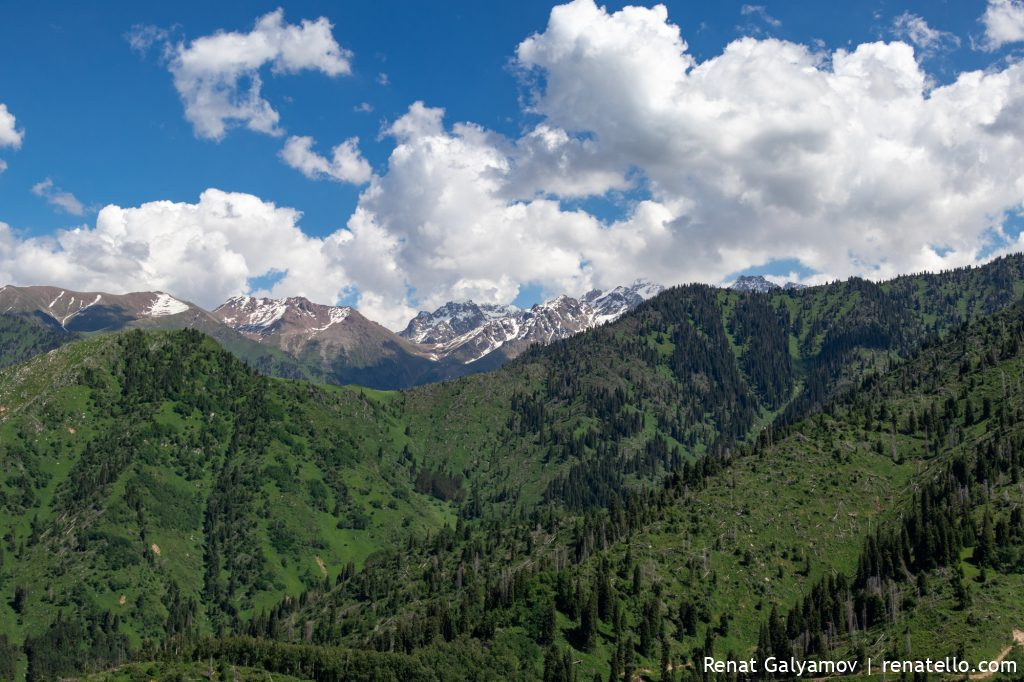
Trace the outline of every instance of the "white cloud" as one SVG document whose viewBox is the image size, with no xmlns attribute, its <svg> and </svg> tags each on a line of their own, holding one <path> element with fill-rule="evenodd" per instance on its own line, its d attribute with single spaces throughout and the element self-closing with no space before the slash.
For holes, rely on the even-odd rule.
<svg viewBox="0 0 1024 682">
<path fill-rule="evenodd" d="M 905 12 L 894 19 L 893 24 L 893 35 L 898 38 L 907 40 L 919 49 L 920 53 L 924 56 L 931 56 L 937 53 L 954 50 L 960 46 L 960 38 L 954 34 L 931 27 L 923 17 Z"/>
<path fill-rule="evenodd" d="M 782 21 L 769 14 L 766 7 L 762 5 L 757 5 L 743 4 L 740 11 L 743 16 L 755 16 L 759 18 L 765 23 L 774 28 L 778 28 L 782 26 Z"/>
<path fill-rule="evenodd" d="M 354 111 L 360 113 L 371 113 L 374 111 L 374 107 L 368 102 L 365 101 L 354 107 L 353 108 Z"/>
<path fill-rule="evenodd" d="M 586 197 L 603 194 L 609 190 L 627 190 L 633 185 L 623 174 L 617 160 L 608 156 L 593 140 L 570 136 L 565 130 L 541 123 L 518 139 L 510 153 L 510 161 L 514 170 L 509 174 L 506 195 L 512 198 L 527 197 L 537 195 L 553 195 L 564 198 Z"/>
<path fill-rule="evenodd" d="M 351 71 L 352 52 L 339 46 L 333 37 L 331 24 L 324 16 L 314 21 L 303 20 L 300 25 L 284 23 L 283 10 L 278 9 L 258 19 L 253 30 L 248 33 L 220 32 L 193 40 L 187 45 L 180 43 L 173 49 L 169 66 L 177 90 L 185 106 L 185 114 L 198 137 L 221 140 L 232 125 L 241 124 L 254 131 L 275 135 L 281 134 L 278 112 L 261 95 L 261 68 L 270 63 L 273 74 L 290 74 L 305 70 L 318 70 L 329 76 L 348 75 Z M 138 39 L 144 43 L 148 36 L 142 36 Z"/>
<path fill-rule="evenodd" d="M 44 198 L 47 202 L 69 214 L 77 216 L 83 215 L 85 211 L 85 207 L 72 193 L 64 191 L 54 185 L 50 177 L 35 184 L 32 188 L 32 192 L 37 196 Z"/>
<path fill-rule="evenodd" d="M 985 29 L 985 48 L 992 50 L 998 49 L 1006 44 L 1024 41 L 1024 0 L 989 0 L 986 9 L 981 19 Z"/>
<path fill-rule="evenodd" d="M 8 167 L 6 160 L 0 159 L 0 173 L 3 173 Z"/>
<path fill-rule="evenodd" d="M 899 42 L 864 44 L 823 57 L 808 47 L 779 40 L 744 38 L 729 44 L 721 55 L 696 63 L 663 6 L 608 12 L 587 0 L 553 8 L 547 30 L 522 42 L 517 53 L 521 66 L 541 72 L 546 86 L 532 106 L 548 125 L 589 136 L 599 157 L 617 159 L 620 168 L 639 167 L 648 181 L 655 218 L 637 213 L 602 232 L 603 241 L 623 249 L 595 247 L 587 259 L 600 283 L 609 284 L 641 273 L 668 283 L 689 280 L 720 281 L 730 273 L 776 259 L 794 258 L 829 277 L 857 274 L 880 277 L 906 271 L 974 262 L 992 243 L 1003 213 L 1024 199 L 1024 115 L 1024 65 L 961 74 L 952 84 L 932 89 L 910 46 Z"/>
<path fill-rule="evenodd" d="M 348 230 L 329 240 L 333 253 L 360 292 L 359 309 L 394 329 L 404 325 L 418 307 L 432 308 L 448 300 L 470 298 L 483 302 L 508 302 L 517 296 L 521 283 L 540 282 L 554 292 L 587 289 L 591 274 L 580 266 L 587 243 L 601 243 L 601 223 L 583 211 L 564 211 L 555 200 L 541 198 L 514 199 L 509 193 L 518 169 L 510 157 L 517 149 L 509 140 L 471 124 L 456 124 L 449 130 L 443 125 L 443 110 L 416 103 L 385 131 L 398 141 L 389 159 L 387 174 L 373 177 L 348 225 Z"/>
<path fill-rule="evenodd" d="M 515 63 L 533 90 L 528 109 L 536 122 L 518 138 L 510 138 L 471 123 L 445 121 L 444 110 L 416 102 L 384 131 L 395 143 L 385 168 L 370 178 L 346 227 L 320 240 L 301 233 L 296 212 L 251 197 L 208 190 L 197 204 L 157 202 L 132 209 L 106 207 L 93 227 L 61 233 L 54 242 L 0 235 L 0 280 L 39 262 L 30 277 L 85 288 L 162 288 L 211 306 L 246 288 L 248 279 L 273 271 L 287 272 L 270 293 L 333 301 L 340 291 L 357 290 L 362 311 L 392 328 L 402 327 L 415 310 L 459 298 L 508 303 L 529 283 L 553 294 L 612 286 L 643 276 L 668 284 L 690 281 L 723 282 L 737 271 L 789 258 L 818 273 L 810 281 L 858 275 L 874 278 L 976 263 L 1002 250 L 1023 245 L 1004 234 L 1002 222 L 1024 204 L 1024 61 L 961 74 L 937 88 L 922 69 L 911 44 L 874 42 L 832 52 L 776 39 L 741 38 L 704 62 L 695 59 L 663 5 L 608 11 L 587 0 L 553 8 L 547 27 L 518 45 Z M 315 154 L 311 138 L 292 138 L 293 164 L 311 176 L 352 176 L 341 161 L 359 159 L 354 142 L 336 159 Z M 617 219 L 603 219 L 577 206 L 592 206 L 587 197 L 615 204 Z"/>
<path fill-rule="evenodd" d="M 303 136 L 293 136 L 288 139 L 280 155 L 287 165 L 298 170 L 311 179 L 328 179 L 355 184 L 367 183 L 372 175 L 372 170 L 369 164 L 361 154 L 358 145 L 359 141 L 357 137 L 349 138 L 333 148 L 330 160 L 311 150 L 314 143 L 313 137 Z"/>
<path fill-rule="evenodd" d="M 611 286 L 643 275 L 669 284 L 690 281 L 723 282 L 735 271 L 793 257 L 824 279 L 857 275 L 880 278 L 914 270 L 943 268 L 979 262 L 1007 241 L 1000 223 L 1024 198 L 1024 64 L 962 74 L 948 85 L 934 87 L 909 44 L 878 42 L 825 54 L 816 48 L 773 39 L 742 38 L 728 45 L 720 55 L 698 63 L 662 6 L 608 12 L 587 0 L 553 8 L 547 29 L 523 41 L 517 49 L 517 66 L 535 79 L 531 111 L 543 120 L 515 141 L 467 122 L 444 126 L 443 110 L 416 103 L 386 131 L 397 140 L 385 172 L 370 182 L 346 231 L 330 244 L 362 295 L 361 306 L 391 325 L 413 309 L 465 296 L 488 302 L 509 302 L 527 282 L 549 291 L 579 293 L 591 286 Z M 560 199 L 601 195 L 639 185 L 650 197 L 634 201 L 621 219 L 606 223 L 582 210 L 566 210 Z"/>
<path fill-rule="evenodd" d="M 16 117 L 10 112 L 5 104 L 0 103 L 0 147 L 10 147 L 14 149 L 20 148 L 24 137 L 24 130 L 19 130 L 16 126 Z"/>
<path fill-rule="evenodd" d="M 118 292 L 160 289 L 210 308 L 232 295 L 249 291 L 248 279 L 272 272 L 286 273 L 269 291 L 256 293 L 278 296 L 302 294 L 319 301 L 335 301 L 345 281 L 343 272 L 326 257 L 323 240 L 305 235 L 297 224 L 302 214 L 249 195 L 208 189 L 196 204 L 158 201 L 131 208 L 108 205 L 99 212 L 94 227 L 80 227 L 60 232 L 52 238 L 21 238 L 8 226 L 0 223 L 0 281 L 25 284 L 54 283 L 73 289 Z"/>
<path fill-rule="evenodd" d="M 142 54 L 146 53 L 154 44 L 162 43 L 166 46 L 169 39 L 171 31 L 155 25 L 135 24 L 128 32 L 124 34 L 124 39 L 128 42 L 131 49 Z"/>
</svg>

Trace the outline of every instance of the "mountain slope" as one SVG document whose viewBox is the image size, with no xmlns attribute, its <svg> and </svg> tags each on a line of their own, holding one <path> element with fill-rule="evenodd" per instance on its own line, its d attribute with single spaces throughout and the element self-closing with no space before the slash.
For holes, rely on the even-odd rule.
<svg viewBox="0 0 1024 682">
<path fill-rule="evenodd" d="M 213 316 L 242 335 L 267 347 L 281 350 L 305 364 L 314 367 L 331 383 L 344 384 L 353 383 L 375 388 L 391 389 L 404 387 L 448 377 L 448 368 L 435 362 L 426 352 L 366 318 L 352 308 L 315 304 L 300 296 L 281 300 L 245 296 L 231 299 L 213 311 Z"/>
<path fill-rule="evenodd" d="M 398 336 L 345 307 L 323 306 L 298 298 L 279 301 L 240 297 L 209 313 L 155 291 L 122 296 L 64 291 L 50 287 L 0 287 L 0 311 L 38 314 L 70 329 L 90 331 L 126 328 L 195 328 L 207 333 L 248 363 L 269 375 L 391 389 L 442 381 L 494 369 L 533 346 L 548 344 L 615 319 L 656 295 L 660 287 L 642 281 L 607 292 L 592 292 L 578 299 L 562 297 L 526 310 L 451 303 L 432 313 L 422 313 Z M 1015 254 L 978 267 L 937 274 L 910 275 L 879 284 L 855 279 L 809 288 L 765 288 L 763 278 L 750 278 L 765 301 L 748 300 L 744 285 L 721 294 L 718 314 L 740 360 L 763 374 L 749 377 L 770 411 L 781 405 L 779 391 L 800 388 L 793 401 L 785 407 L 790 417 L 801 414 L 844 380 L 882 361 L 886 352 L 905 353 L 926 337 L 1004 307 L 1024 290 L 1024 257 Z M 758 356 L 771 344 L 758 336 L 765 330 L 744 327 L 758 321 L 736 317 L 753 315 L 764 322 L 763 307 L 773 308 L 790 342 L 791 369 L 780 356 L 774 366 L 765 366 Z"/>
<path fill-rule="evenodd" d="M 212 337 L 237 356 L 266 374 L 291 378 L 318 378 L 317 371 L 301 364 L 273 347 L 262 347 L 222 324 L 208 312 L 193 304 L 179 300 L 162 292 L 139 292 L 117 295 L 100 292 L 78 292 L 47 286 L 18 287 L 9 285 L 0 287 L 0 316 L 7 317 L 12 315 L 31 316 L 48 327 L 68 333 L 88 333 L 117 331 L 125 329 L 195 329 Z"/>
<path fill-rule="evenodd" d="M 48 317 L 30 314 L 0 314 L 0 369 L 25 361 L 38 354 L 47 352 L 75 339 L 77 335 L 60 328 Z"/>
<path fill-rule="evenodd" d="M 871 379 L 817 415 L 786 428 L 764 432 L 755 445 L 675 468 L 662 486 L 622 497 L 579 518 L 542 507 L 520 522 L 468 524 L 451 534 L 366 566 L 360 578 L 308 596 L 306 605 L 282 605 L 278 615 L 285 623 L 315 620 L 315 641 L 429 652 L 440 641 L 487 641 L 503 647 L 525 635 L 534 645 L 520 649 L 533 660 L 533 678 L 552 679 L 565 651 L 583 679 L 700 660 L 706 654 L 833 660 L 954 657 L 974 661 L 993 658 L 1010 642 L 1024 604 L 1024 534 L 1019 489 L 1024 470 L 1024 416 L 1020 383 L 1006 378 L 1024 376 L 1024 309 L 1017 308 L 977 323 L 884 376 Z M 397 577 L 405 565 L 431 566 L 416 581 Z M 509 676 L 531 679 L 520 660 Z M 234 642 L 238 653 L 252 650 L 255 640 Z M 271 637 L 261 622 L 249 633 Z M 209 650 L 227 656 L 227 650 L 212 642 Z"/>
<path fill-rule="evenodd" d="M 75 292 L 48 286 L 37 286 L 25 287 L 5 286 L 0 288 L 0 310 L 4 313 L 39 313 L 50 318 L 63 329 L 73 332 L 88 332 L 121 329 L 136 321 L 201 313 L 201 309 L 161 292 L 139 292 L 121 295 L 115 295 L 98 292 Z"/>
<path fill-rule="evenodd" d="M 611 666 L 658 669 L 663 648 L 674 661 L 708 649 L 752 653 L 773 608 L 784 614 L 825 575 L 846 574 L 853 586 L 869 530 L 892 528 L 914 503 L 912 492 L 965 465 L 971 472 L 968 499 L 989 500 L 993 530 L 1013 549 L 1013 462 L 999 454 L 1020 451 L 1020 289 L 1019 257 L 979 269 L 905 278 L 881 285 L 860 281 L 765 296 L 695 286 L 672 288 L 613 323 L 526 353 L 496 372 L 392 394 L 261 378 L 194 332 L 122 334 L 75 342 L 0 373 L 1 524 L 12 529 L 3 545 L 0 661 L 33 661 L 33 676 L 116 663 L 150 637 L 187 657 L 297 663 L 288 671 L 311 671 L 325 659 L 409 673 L 409 679 L 437 679 L 459 669 L 495 679 L 558 679 L 570 646 L 570 666 L 607 677 Z M 976 604 L 999 616 L 982 622 L 973 604 L 954 615 L 946 602 L 954 586 L 949 563 L 923 567 L 909 557 L 908 574 L 950 586 L 925 594 L 983 654 L 1016 605 L 1013 561 L 981 554 L 994 578 Z M 943 561 L 986 535 L 983 508 L 971 504 L 948 541 Z M 896 636 L 868 617 L 841 646 Z M 908 618 L 929 622 L 907 599 L 923 597 L 898 589 Z M 928 652 L 951 639 L 915 639 Z M 982 567 L 968 552 L 963 569 Z"/>
<path fill-rule="evenodd" d="M 630 287 L 620 287 L 608 293 L 592 292 L 579 302 L 566 296 L 523 312 L 509 306 L 481 308 L 472 304 L 449 304 L 432 316 L 425 313 L 410 324 L 410 330 L 426 315 L 429 320 L 412 341 L 369 320 L 350 307 L 319 305 L 299 296 L 281 300 L 242 296 L 231 299 L 210 312 L 161 292 L 140 292 L 118 295 L 96 292 L 78 292 L 46 286 L 0 287 L 0 315 L 33 315 L 50 328 L 70 333 L 110 332 L 125 329 L 199 329 L 265 374 L 282 377 L 316 379 L 337 384 L 356 384 L 379 389 L 394 389 L 445 380 L 493 369 L 533 344 L 545 344 L 618 317 L 661 288 L 640 282 Z"/>
<path fill-rule="evenodd" d="M 201 334 L 188 330 L 170 334 L 133 332 L 72 343 L 0 374 L 0 460 L 7 475 L 0 487 L 0 527 L 5 528 L 1 581 L 6 597 L 0 605 L 0 636 L 24 642 L 34 679 L 46 679 L 88 666 L 115 663 L 150 639 L 161 639 L 185 626 L 212 633 L 230 628 L 281 598 L 353 569 L 378 548 L 398 543 L 412 530 L 439 527 L 452 517 L 445 504 L 414 489 L 390 445 L 398 428 L 384 406 L 355 391 L 264 380 Z M 63 637 L 77 643 L 67 652 L 54 643 Z"/>
<path fill-rule="evenodd" d="M 472 302 L 447 304 L 432 313 L 422 312 L 398 335 L 371 321 L 350 307 L 320 305 L 303 298 L 274 299 L 243 296 L 232 298 L 213 311 L 213 316 L 245 337 L 267 347 L 280 349 L 304 364 L 314 367 L 331 383 L 353 383 L 381 389 L 396 389 L 459 377 L 496 368 L 532 345 L 545 345 L 615 319 L 662 290 L 660 286 L 639 281 L 630 287 L 619 287 L 607 293 L 594 290 L 579 300 L 564 296 L 522 311 L 514 306 L 478 305 Z"/>
</svg>

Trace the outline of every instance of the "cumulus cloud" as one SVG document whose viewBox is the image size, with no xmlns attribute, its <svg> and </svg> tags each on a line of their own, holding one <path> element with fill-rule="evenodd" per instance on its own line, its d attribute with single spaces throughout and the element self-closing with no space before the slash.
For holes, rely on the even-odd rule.
<svg viewBox="0 0 1024 682">
<path fill-rule="evenodd" d="M 949 84 L 934 86 L 909 42 L 875 42 L 832 51 L 775 39 L 738 38 L 708 60 L 696 60 L 663 5 L 608 11 L 590 0 L 578 0 L 552 9 L 547 26 L 518 45 L 514 63 L 529 89 L 530 128 L 512 138 L 469 122 L 446 122 L 444 109 L 417 102 L 383 131 L 395 144 L 385 166 L 369 178 L 345 227 L 320 240 L 301 233 L 297 212 L 249 197 L 208 190 L 197 205 L 158 202 L 133 209 L 105 208 L 93 228 L 63 232 L 53 242 L 0 236 L 0 276 L 26 263 L 46 263 L 45 279 L 70 286 L 162 288 L 210 305 L 247 288 L 249 278 L 284 271 L 271 293 L 335 300 L 340 291 L 357 292 L 362 312 L 393 328 L 401 328 L 417 308 L 430 308 L 453 298 L 508 303 L 529 283 L 551 294 L 618 285 L 642 275 L 669 285 L 689 281 L 726 282 L 734 273 L 775 261 L 793 260 L 814 273 L 806 282 L 856 275 L 878 278 L 977 263 L 999 252 L 1024 246 L 1003 225 L 1024 207 L 1024 62 L 1013 62 L 957 75 Z M 293 138 L 294 166 L 316 177 L 343 175 L 341 160 L 316 154 L 311 138 Z M 597 217 L 589 200 L 616 203 L 615 219 Z M 355 142 L 339 158 L 358 158 Z"/>
<path fill-rule="evenodd" d="M 332 34 L 332 24 L 324 17 L 295 24 L 285 24 L 283 10 L 278 9 L 258 19 L 253 30 L 247 33 L 223 31 L 174 46 L 169 65 L 175 86 L 185 106 L 185 115 L 199 137 L 221 140 L 232 125 L 243 125 L 251 130 L 272 135 L 280 135 L 279 114 L 261 94 L 261 69 L 269 63 L 273 74 L 291 74 L 306 70 L 317 70 L 329 76 L 350 75 L 352 53 L 338 45 Z M 135 41 L 141 46 L 154 39 L 151 34 L 137 32 Z"/>
<path fill-rule="evenodd" d="M 361 293 L 359 307 L 391 327 L 402 327 L 418 306 L 431 308 L 451 299 L 471 299 L 482 302 L 508 302 L 515 298 L 524 282 L 541 282 L 552 291 L 573 291 L 588 288 L 591 277 L 588 268 L 580 266 L 588 243 L 601 244 L 602 223 L 583 211 L 564 211 L 557 200 L 544 197 L 520 199 L 510 196 L 510 187 L 518 171 L 510 156 L 516 153 L 515 144 L 474 124 L 457 123 L 449 129 L 444 126 L 443 111 L 417 102 L 385 131 L 397 140 L 385 175 L 373 177 L 344 233 L 335 243 L 336 255 Z"/>
<path fill-rule="evenodd" d="M 981 21 L 985 29 L 985 48 L 992 50 L 998 49 L 1006 44 L 1024 41 L 1024 0 L 989 0 Z"/>
<path fill-rule="evenodd" d="M 589 0 L 579 0 L 553 9 L 546 29 L 519 44 L 515 60 L 535 90 L 528 109 L 542 121 L 515 140 L 468 122 L 445 126 L 443 110 L 416 103 L 386 130 L 397 141 L 384 173 L 372 179 L 345 231 L 331 246 L 363 296 L 359 304 L 386 321 L 455 297 L 506 303 L 528 282 L 552 293 L 611 286 L 643 275 L 669 284 L 687 281 L 723 282 L 738 270 L 792 258 L 816 273 L 808 282 L 853 275 L 881 278 L 904 272 L 972 264 L 1011 246 L 1001 223 L 1024 202 L 1024 64 L 961 74 L 950 84 L 935 88 L 906 42 L 868 43 L 822 55 L 821 49 L 774 39 L 741 38 L 705 62 L 696 60 L 663 6 L 608 11 Z M 564 203 L 569 198 L 600 197 L 637 187 L 622 218 L 609 222 Z"/>
<path fill-rule="evenodd" d="M 333 148 L 330 160 L 314 152 L 312 148 L 315 142 L 311 136 L 291 136 L 280 153 L 283 161 L 289 166 L 298 170 L 309 179 L 328 179 L 355 184 L 364 184 L 370 179 L 372 172 L 370 165 L 362 155 L 358 146 L 359 141 L 358 137 L 349 138 Z"/>
<path fill-rule="evenodd" d="M 587 0 L 553 8 L 547 30 L 520 43 L 517 54 L 521 66 L 542 72 L 546 85 L 532 107 L 549 125 L 589 135 L 600 151 L 643 171 L 651 189 L 650 203 L 669 217 L 661 221 L 628 219 L 605 230 L 605 240 L 629 243 L 627 251 L 598 250 L 589 260 L 603 281 L 627 276 L 622 267 L 670 282 L 691 279 L 720 282 L 728 273 L 776 259 L 797 258 L 806 266 L 830 277 L 857 274 L 879 277 L 912 270 L 970 263 L 1000 240 L 1001 216 L 1024 199 L 1024 172 L 1018 160 L 1024 153 L 1024 65 L 961 74 L 952 84 L 932 89 L 910 46 L 901 42 L 862 44 L 851 50 L 838 49 L 825 59 L 806 46 L 778 40 L 737 39 L 721 55 L 696 63 L 663 6 L 608 12 Z"/>
<path fill-rule="evenodd" d="M 44 198 L 47 202 L 63 211 L 72 215 L 79 216 L 83 215 L 85 211 L 85 207 L 72 193 L 64 191 L 54 185 L 53 181 L 49 178 L 35 184 L 32 188 L 32 192 L 37 196 Z"/>
<path fill-rule="evenodd" d="M 909 12 L 905 12 L 894 19 L 892 31 L 895 37 L 906 40 L 917 47 L 922 56 L 929 57 L 941 52 L 952 51 L 960 46 L 960 38 L 952 33 L 939 30 L 931 27 L 923 17 Z"/>
<path fill-rule="evenodd" d="M 250 290 L 248 279 L 272 273 L 284 273 L 269 291 L 253 292 L 275 296 L 304 295 L 319 301 L 336 301 L 345 276 L 326 256 L 323 240 L 305 235 L 297 224 L 302 213 L 261 200 L 255 196 L 209 189 L 194 204 L 158 201 L 131 208 L 108 205 L 99 212 L 94 226 L 61 231 L 53 237 L 20 238 L 8 225 L 0 224 L 0 281 L 19 283 L 54 283 L 74 289 L 118 292 L 157 289 L 167 291 L 207 307 L 217 306 L 230 296 Z"/>
<path fill-rule="evenodd" d="M 563 129 L 541 123 L 515 141 L 514 148 L 509 149 L 511 170 L 508 176 L 505 194 L 512 199 L 534 195 L 546 195 L 564 198 L 580 198 L 604 194 L 610 190 L 629 190 L 633 184 L 624 174 L 620 163 L 586 136 L 572 136 Z"/>
<path fill-rule="evenodd" d="M 10 112 L 5 104 L 0 103 L 0 148 L 7 147 L 17 149 L 21 146 L 24 136 L 24 130 L 18 129 L 15 116 Z M 7 166 L 6 162 L 0 159 L 0 173 L 6 170 Z"/>
</svg>

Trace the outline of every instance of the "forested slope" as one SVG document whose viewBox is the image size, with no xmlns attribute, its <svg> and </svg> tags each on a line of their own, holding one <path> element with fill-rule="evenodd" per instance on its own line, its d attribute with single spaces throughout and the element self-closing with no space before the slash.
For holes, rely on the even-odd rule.
<svg viewBox="0 0 1024 682">
<path fill-rule="evenodd" d="M 586 679 L 668 667 L 696 672 L 691 662 L 704 655 L 829 657 L 992 657 L 1010 643 L 1024 607 L 1024 528 L 1020 482 L 1024 472 L 1024 357 L 1024 311 L 1019 307 L 976 323 L 889 373 L 845 393 L 818 414 L 787 427 L 764 431 L 755 444 L 676 467 L 662 485 L 577 517 L 547 506 L 519 524 L 464 524 L 381 558 L 327 593 L 307 595 L 306 605 L 286 603 L 250 627 L 249 635 L 278 639 L 291 622 L 312 622 L 311 642 L 414 652 L 452 642 L 478 647 L 478 642 L 522 652 L 505 677 L 559 679 Z M 236 640 L 229 644 L 206 643 L 215 652 L 237 656 L 257 640 Z"/>
<path fill-rule="evenodd" d="M 675 287 L 613 324 L 528 353 L 496 372 L 394 394 L 264 378 L 196 331 L 128 333 L 74 342 L 0 373 L 0 548 L 0 668 L 37 680 L 118 665 L 131 658 L 217 659 L 315 679 L 359 679 L 377 670 L 381 679 L 589 679 L 663 667 L 679 671 L 700 651 L 751 653 L 790 646 L 798 654 L 898 645 L 936 652 L 956 639 L 968 651 L 988 652 L 1007 640 L 1020 569 L 1018 556 L 1020 411 L 1021 258 L 1015 256 L 978 269 L 903 278 L 882 285 L 856 280 L 795 292 L 747 295 L 703 286 Z M 1006 553 L 975 549 L 989 527 Z M 937 551 L 934 563 L 919 559 L 921 536 Z"/>
<path fill-rule="evenodd" d="M 133 332 L 71 344 L 7 371 L 0 379 L 0 450 L 4 471 L 0 494 L 3 536 L 0 583 L 6 597 L 0 605 L 0 631 L 11 641 L 24 641 L 32 674 L 38 679 L 114 662 L 185 627 L 211 633 L 233 631 L 259 608 L 352 569 L 376 549 L 399 541 L 406 529 L 442 526 L 452 512 L 414 489 L 398 463 L 386 459 L 381 447 L 400 431 L 382 403 L 354 391 L 266 380 L 198 332 L 168 333 Z"/>
<path fill-rule="evenodd" d="M 0 316 L 0 369 L 25 361 L 39 354 L 47 352 L 75 339 L 77 335 L 65 331 L 50 321 L 31 315 L 15 315 L 5 314 Z"/>
</svg>

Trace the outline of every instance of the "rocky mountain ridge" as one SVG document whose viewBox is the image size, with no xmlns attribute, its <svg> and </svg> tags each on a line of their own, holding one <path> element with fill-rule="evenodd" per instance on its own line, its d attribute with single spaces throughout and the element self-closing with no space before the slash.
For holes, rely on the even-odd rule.
<svg viewBox="0 0 1024 682">
<path fill-rule="evenodd" d="M 189 313 L 195 314 L 205 312 L 200 308 L 160 291 L 130 293 L 118 295 L 99 292 L 78 292 L 51 286 L 38 286 L 20 287 L 8 285 L 0 287 L 0 313 L 31 313 L 41 315 L 66 331 L 97 331 L 120 328 L 128 320 L 150 319 L 177 316 Z"/>
<path fill-rule="evenodd" d="M 769 280 L 762 275 L 743 275 L 738 278 L 729 288 L 735 291 L 751 293 L 769 293 L 776 290 L 799 290 L 807 288 L 806 285 L 790 281 L 781 286 Z"/>
<path fill-rule="evenodd" d="M 437 357 L 453 357 L 464 363 L 476 361 L 499 349 L 511 357 L 534 344 L 545 345 L 617 319 L 630 310 L 664 290 L 662 286 L 642 279 L 628 286 L 620 286 L 607 292 L 592 290 L 578 299 L 565 295 L 523 310 L 513 305 L 477 304 L 471 301 L 447 303 L 433 312 L 421 311 L 399 335 L 408 340 L 428 346 Z"/>
<path fill-rule="evenodd" d="M 515 306 L 450 302 L 433 312 L 420 312 L 403 331 L 396 334 L 350 307 L 319 304 L 300 296 L 279 299 L 236 295 L 210 312 L 160 291 L 119 294 L 74 291 L 50 286 L 0 287 L 0 314 L 26 316 L 47 327 L 69 332 L 101 332 L 132 328 L 195 328 L 210 335 L 261 370 L 292 377 L 320 378 L 332 383 L 355 383 L 375 388 L 394 389 L 453 378 L 498 367 L 533 345 L 544 345 L 612 321 L 663 290 L 662 286 L 641 280 L 606 292 L 594 290 L 577 299 L 564 295 L 524 310 Z"/>
</svg>

